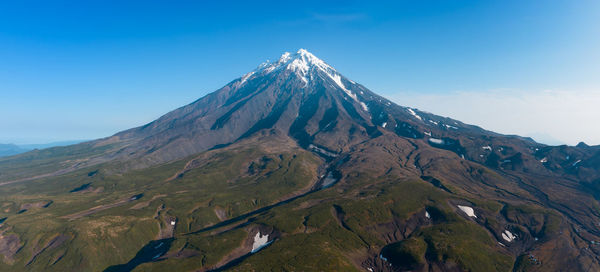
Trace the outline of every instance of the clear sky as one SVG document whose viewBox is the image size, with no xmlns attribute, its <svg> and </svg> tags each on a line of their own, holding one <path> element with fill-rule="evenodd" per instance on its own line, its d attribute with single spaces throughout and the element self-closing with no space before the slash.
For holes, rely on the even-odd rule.
<svg viewBox="0 0 600 272">
<path fill-rule="evenodd" d="M 493 1 L 175 1 L 20 1 L 0 1 L 0 142 L 33 143 L 105 137 L 124 129 L 144 124 L 175 108 L 191 102 L 251 70 L 266 59 L 275 59 L 283 52 L 305 48 L 330 64 L 347 77 L 396 102 L 479 125 L 503 133 L 533 135 L 539 140 L 575 144 L 580 140 L 600 145 L 600 13 L 600 1 L 511 0 Z"/>
</svg>

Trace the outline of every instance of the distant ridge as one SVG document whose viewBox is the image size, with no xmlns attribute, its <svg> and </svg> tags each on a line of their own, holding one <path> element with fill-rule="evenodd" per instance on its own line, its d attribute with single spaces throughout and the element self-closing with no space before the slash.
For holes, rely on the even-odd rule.
<svg viewBox="0 0 600 272">
<path fill-rule="evenodd" d="M 0 144 L 0 157 L 9 156 L 19 154 L 31 150 L 29 149 L 23 148 L 19 146 L 12 144 Z"/>
<path fill-rule="evenodd" d="M 10 156 L 19 154 L 27 152 L 36 149 L 42 149 L 60 146 L 66 146 L 81 143 L 87 140 L 72 140 L 70 141 L 61 141 L 42 144 L 25 144 L 21 145 L 11 144 L 0 144 L 0 157 Z"/>
</svg>

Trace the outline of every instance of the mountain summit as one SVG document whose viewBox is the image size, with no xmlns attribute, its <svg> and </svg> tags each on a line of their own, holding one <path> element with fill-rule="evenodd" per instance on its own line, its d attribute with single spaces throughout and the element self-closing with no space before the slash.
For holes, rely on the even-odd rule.
<svg viewBox="0 0 600 272">
<path fill-rule="evenodd" d="M 326 73 L 333 74 L 337 74 L 337 71 L 323 61 L 304 49 L 300 49 L 294 54 L 287 52 L 283 53 L 278 61 L 274 63 L 267 62 L 263 63 L 254 71 L 244 76 L 247 77 L 257 72 L 259 73 L 264 72 L 268 73 L 282 69 L 287 69 L 296 72 L 296 74 L 308 82 L 307 74 L 314 69 L 318 69 Z"/>
<path fill-rule="evenodd" d="M 276 62 L 265 62 L 256 69 L 229 83 L 222 88 L 188 105 L 173 111 L 146 125 L 120 133 L 106 140 L 111 143 L 123 143 L 126 147 L 115 156 L 123 160 L 136 159 L 134 163 L 143 166 L 170 161 L 213 148 L 227 145 L 252 135 L 264 129 L 273 129 L 293 137 L 303 148 L 315 148 L 331 153 L 343 152 L 353 145 L 378 136 L 385 130 L 413 138 L 422 138 L 426 135 L 441 137 L 458 130 L 488 133 L 476 127 L 467 125 L 458 121 L 399 106 L 340 74 L 334 68 L 304 49 L 293 54 L 285 52 Z M 459 148 L 448 139 L 448 147 Z"/>
<path fill-rule="evenodd" d="M 331 66 L 302 48 L 294 54 L 284 53 L 275 63 L 268 62 L 217 90 L 150 123 L 109 137 L 76 145 L 39 150 L 0 159 L 0 269 L 4 271 L 42 270 L 47 271 L 181 271 L 220 271 L 228 269 L 250 271 L 554 271 L 600 271 L 600 237 L 600 147 L 581 144 L 577 146 L 546 146 L 527 138 L 501 134 L 408 107 L 399 106 L 340 74 Z"/>
<path fill-rule="evenodd" d="M 229 83 L 222 88 L 186 106 L 173 111 L 147 125 L 120 133 L 104 141 L 124 143 L 126 147 L 117 157 L 124 159 L 139 158 L 148 163 L 160 163 L 228 144 L 249 136 L 263 129 L 275 129 L 290 135 L 304 147 L 313 146 L 336 152 L 343 150 L 348 144 L 360 142 L 378 133 L 374 121 L 383 120 L 384 116 L 373 116 L 382 114 L 381 109 L 393 105 L 390 101 L 377 95 L 360 85 L 342 76 L 335 69 L 304 49 L 300 49 L 295 54 L 285 53 L 275 63 L 265 62 L 253 71 Z"/>
<path fill-rule="evenodd" d="M 275 72 L 282 69 L 290 71 L 308 85 L 308 82 L 318 78 L 322 80 L 331 80 L 351 98 L 360 104 L 363 110 L 367 111 L 368 109 L 365 103 L 358 100 L 357 95 L 348 90 L 342 80 L 342 75 L 337 72 L 334 68 L 304 49 L 300 49 L 293 55 L 288 52 L 284 53 L 277 62 L 272 64 L 264 63 L 257 69 L 258 74 Z M 244 78 L 253 76 L 255 72 L 250 73 L 245 75 Z M 355 85 L 356 83 L 346 79 L 347 84 Z"/>
</svg>

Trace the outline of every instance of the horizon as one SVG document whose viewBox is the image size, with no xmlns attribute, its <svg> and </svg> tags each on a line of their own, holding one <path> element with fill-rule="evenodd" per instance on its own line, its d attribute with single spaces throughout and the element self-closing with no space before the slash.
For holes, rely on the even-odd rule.
<svg viewBox="0 0 600 272">
<path fill-rule="evenodd" d="M 99 2 L 71 3 L 62 9 L 58 4 L 35 2 L 34 8 L 22 3 L 0 3 L 0 57 L 4 60 L 0 65 L 1 94 L 0 115 L 11 117 L 0 119 L 0 143 L 35 144 L 108 137 L 120 131 L 146 124 L 166 113 L 203 97 L 253 69 L 265 60 L 275 58 L 284 52 L 305 48 L 332 66 L 343 75 L 398 104 L 449 117 L 499 133 L 533 137 L 537 141 L 548 144 L 564 143 L 574 145 L 581 141 L 591 145 L 600 145 L 600 129 L 592 125 L 600 112 L 596 105 L 600 104 L 600 31 L 594 24 L 600 14 L 600 3 L 593 1 L 576 2 L 552 1 L 543 6 L 515 1 L 502 1 L 428 4 L 401 1 L 379 4 L 332 2 L 324 4 L 317 1 L 299 5 L 266 1 L 256 5 L 241 3 L 234 5 L 180 2 L 179 6 L 135 1 L 126 3 Z M 226 14 L 214 11 L 228 9 Z"/>
</svg>

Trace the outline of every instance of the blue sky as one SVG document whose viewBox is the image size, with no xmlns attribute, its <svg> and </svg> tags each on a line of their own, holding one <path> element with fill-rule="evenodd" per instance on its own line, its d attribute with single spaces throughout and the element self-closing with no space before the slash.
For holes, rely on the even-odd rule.
<svg viewBox="0 0 600 272">
<path fill-rule="evenodd" d="M 600 115 L 596 102 L 600 103 L 600 1 L 520 1 L 338 1 L 234 1 L 124 1 L 3 1 L 0 5 L 0 142 L 33 143 L 105 137 L 124 129 L 144 124 L 175 108 L 191 102 L 251 70 L 266 59 L 275 59 L 283 52 L 305 48 L 332 65 L 344 75 L 397 102 L 462 120 L 504 133 L 531 135 L 551 141 L 575 144 L 580 140 L 600 145 L 600 126 L 590 124 Z"/>
</svg>

